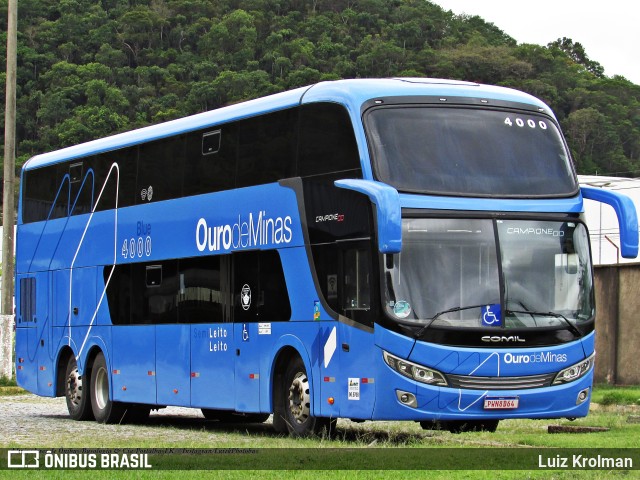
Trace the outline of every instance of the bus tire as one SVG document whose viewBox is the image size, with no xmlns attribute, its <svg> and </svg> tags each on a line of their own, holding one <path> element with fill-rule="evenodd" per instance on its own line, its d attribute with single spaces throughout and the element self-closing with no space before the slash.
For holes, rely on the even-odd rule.
<svg viewBox="0 0 640 480">
<path fill-rule="evenodd" d="M 290 435 L 296 437 L 303 437 L 322 434 L 324 432 L 329 436 L 335 431 L 336 419 L 321 417 L 313 417 L 311 410 L 312 387 L 303 362 L 300 357 L 295 357 L 286 369 L 281 387 L 283 389 L 281 398 L 283 403 L 274 415 L 274 425 L 277 429 L 275 415 L 279 415 L 285 424 Z"/>
<path fill-rule="evenodd" d="M 85 375 L 79 375 L 76 358 L 72 354 L 67 363 L 65 378 L 65 394 L 67 407 L 69 414 L 72 419 L 80 421 L 91 420 L 94 418 L 91 406 L 90 393 L 90 369 L 85 369 Z"/>
<path fill-rule="evenodd" d="M 110 397 L 109 371 L 103 353 L 99 352 L 94 361 L 91 373 L 91 406 L 95 420 L 99 423 L 120 423 L 125 420 L 126 412 L 126 405 L 118 402 L 114 402 Z"/>
</svg>

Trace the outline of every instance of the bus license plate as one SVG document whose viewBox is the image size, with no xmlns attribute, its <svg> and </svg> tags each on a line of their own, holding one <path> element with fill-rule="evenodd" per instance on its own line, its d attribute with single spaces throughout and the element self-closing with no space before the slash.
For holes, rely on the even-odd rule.
<svg viewBox="0 0 640 480">
<path fill-rule="evenodd" d="M 484 409 L 517 409 L 519 405 L 519 397 L 487 397 L 484 401 Z"/>
</svg>

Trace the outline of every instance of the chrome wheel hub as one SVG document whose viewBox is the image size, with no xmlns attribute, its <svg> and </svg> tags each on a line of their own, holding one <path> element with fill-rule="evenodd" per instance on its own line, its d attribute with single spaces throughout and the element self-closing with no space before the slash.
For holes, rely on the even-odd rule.
<svg viewBox="0 0 640 480">
<path fill-rule="evenodd" d="M 304 423 L 310 417 L 310 400 L 308 380 L 307 376 L 302 372 L 298 372 L 295 376 L 289 389 L 289 407 L 291 415 L 298 424 Z"/>
</svg>

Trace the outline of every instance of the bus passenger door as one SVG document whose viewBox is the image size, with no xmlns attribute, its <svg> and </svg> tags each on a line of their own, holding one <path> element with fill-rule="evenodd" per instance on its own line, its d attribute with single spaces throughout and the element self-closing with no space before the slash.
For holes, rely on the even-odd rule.
<svg viewBox="0 0 640 480">
<path fill-rule="evenodd" d="M 261 347 L 259 342 L 258 325 L 260 306 L 264 299 L 264 294 L 260 289 L 260 252 L 253 251 L 233 254 L 233 301 L 232 306 L 234 326 L 235 350 L 235 375 L 236 379 L 235 394 L 235 409 L 240 412 L 258 412 L 260 408 L 260 363 Z"/>
<path fill-rule="evenodd" d="M 156 367 L 156 399 L 158 404 L 163 405 L 189 406 L 191 394 L 190 367 L 190 346 L 191 330 L 189 325 L 180 323 L 179 314 L 179 297 L 180 279 L 177 260 L 145 265 L 147 310 L 145 315 L 155 327 Z"/>
<path fill-rule="evenodd" d="M 179 313 L 181 321 L 190 323 L 191 339 L 191 407 L 228 410 L 234 409 L 234 365 L 235 361 L 234 334 L 230 318 L 230 257 L 225 255 L 180 260 L 180 294 Z"/>
<path fill-rule="evenodd" d="M 227 323 L 217 323 L 213 324 L 191 324 L 191 407 L 231 410 L 234 408 L 234 362 L 235 355 L 232 325 Z"/>
<path fill-rule="evenodd" d="M 111 267 L 105 267 L 102 273 L 104 284 L 99 284 L 98 293 L 107 287 L 107 280 L 110 279 L 107 290 L 107 298 L 108 316 L 102 316 L 96 320 L 98 325 L 111 325 L 111 365 L 113 400 L 126 402 L 152 404 L 156 403 L 155 327 L 144 317 L 145 281 L 145 266 L 141 264 L 125 264 L 116 266 L 112 273 Z"/>
</svg>

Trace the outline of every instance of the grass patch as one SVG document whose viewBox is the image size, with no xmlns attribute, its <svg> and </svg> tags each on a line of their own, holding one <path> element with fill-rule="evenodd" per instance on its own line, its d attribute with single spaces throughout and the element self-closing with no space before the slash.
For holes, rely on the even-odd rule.
<svg viewBox="0 0 640 480">
<path fill-rule="evenodd" d="M 0 396 L 7 396 L 20 395 L 26 394 L 30 393 L 20 387 L 16 386 L 9 386 L 7 387 L 0 387 Z"/>
<path fill-rule="evenodd" d="M 0 379 L 0 396 L 9 396 L 16 395 L 25 394 L 29 393 L 17 385 L 15 378 L 9 378 L 2 376 Z"/>
<path fill-rule="evenodd" d="M 596 385 L 593 390 L 592 399 L 593 402 L 603 405 L 640 405 L 640 386 L 622 386 Z"/>
<path fill-rule="evenodd" d="M 0 378 L 0 387 L 16 387 L 17 385 L 16 380 L 13 378 L 8 378 L 4 376 L 3 376 L 1 377 Z"/>
<path fill-rule="evenodd" d="M 437 449 L 462 449 L 469 457 L 485 450 L 489 462 L 492 452 L 500 451 L 507 457 L 522 448 L 538 452 L 546 448 L 566 448 L 581 452 L 590 449 L 640 449 L 640 424 L 628 423 L 626 414 L 621 414 L 621 409 L 609 408 L 595 409 L 586 417 L 571 422 L 566 419 L 544 420 L 503 420 L 495 433 L 477 432 L 454 435 L 445 431 L 424 431 L 414 422 L 377 422 L 355 423 L 344 419 L 339 422 L 337 436 L 332 438 L 325 437 L 296 439 L 274 433 L 269 424 L 228 425 L 205 421 L 197 416 L 162 416 L 154 413 L 144 425 L 103 425 L 92 422 L 74 422 L 61 413 L 59 407 L 63 399 L 42 399 L 35 397 L 23 397 L 11 400 L 14 409 L 44 401 L 56 406 L 56 413 L 41 418 L 46 436 L 26 441 L 20 437 L 0 439 L 2 448 L 44 448 L 52 445 L 63 448 L 241 448 L 278 449 L 272 458 L 259 463 L 261 470 L 220 470 L 180 471 L 180 478 L 277 479 L 283 477 L 283 470 L 268 470 L 271 466 L 267 460 L 275 462 L 299 480 L 387 478 L 398 476 L 439 480 L 475 479 L 482 480 L 505 479 L 602 479 L 639 478 L 637 471 L 565 471 L 538 469 L 524 470 L 509 470 L 502 464 L 491 470 L 456 470 L 448 472 L 424 469 L 407 471 L 340 470 L 342 452 L 335 449 L 345 449 L 344 456 L 355 462 L 349 466 L 356 469 L 372 450 L 383 459 L 386 454 L 393 460 L 397 455 L 428 456 L 434 461 L 432 468 L 438 468 Z M 599 403 L 606 397 L 626 405 L 635 403 L 640 387 L 621 388 L 602 385 L 594 388 L 593 399 Z M 174 477 L 178 470 L 156 470 L 149 472 L 98 471 L 90 473 L 96 478 L 133 478 L 155 480 Z M 69 471 L 29 472 L 0 472 L 0 478 L 58 478 L 66 480 L 84 479 L 83 472 Z M 609 427 L 609 431 L 579 434 L 566 433 L 548 434 L 547 429 L 550 424 Z M 312 455 L 314 459 L 322 454 L 329 457 L 320 470 L 305 469 L 306 455 Z M 363 454 L 348 458 L 352 449 L 362 449 Z M 23 426 L 26 431 L 34 428 L 26 419 Z"/>
</svg>

